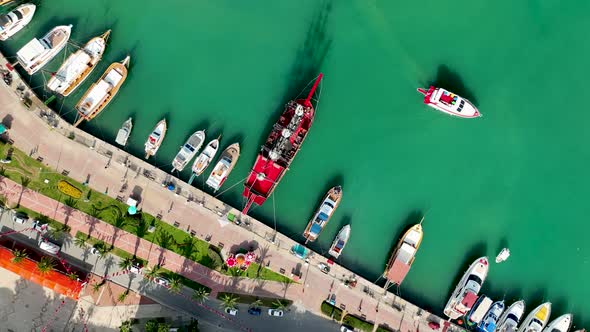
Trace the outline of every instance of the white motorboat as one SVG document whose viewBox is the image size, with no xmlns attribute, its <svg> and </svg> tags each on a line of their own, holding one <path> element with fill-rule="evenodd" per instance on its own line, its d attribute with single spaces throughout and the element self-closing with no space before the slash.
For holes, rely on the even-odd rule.
<svg viewBox="0 0 590 332">
<path fill-rule="evenodd" d="M 338 207 L 342 197 L 343 192 L 341 186 L 335 186 L 328 191 L 321 203 L 316 212 L 308 223 L 304 231 L 303 235 L 306 239 L 305 243 L 315 241 L 319 236 L 321 232 L 328 223 L 331 218 Z"/>
<path fill-rule="evenodd" d="M 482 320 L 479 323 L 476 330 L 479 332 L 495 332 L 497 325 L 498 320 L 504 311 L 505 308 L 504 301 L 498 301 L 493 303 L 491 307 L 486 313 Z"/>
<path fill-rule="evenodd" d="M 240 148 L 239 143 L 233 143 L 222 152 L 220 159 L 215 166 L 209 177 L 206 182 L 207 185 L 212 188 L 215 192 L 219 190 L 232 171 L 237 162 L 240 155 Z"/>
<path fill-rule="evenodd" d="M 115 140 L 117 144 L 124 146 L 126 145 L 132 129 L 132 119 L 130 116 L 130 118 L 126 120 L 123 124 L 123 125 L 119 130 L 118 132 Z"/>
<path fill-rule="evenodd" d="M 328 254 L 337 259 L 341 254 L 346 245 L 347 241 L 348 241 L 350 236 L 351 226 L 349 225 L 345 225 L 338 233 L 333 242 L 328 252 Z"/>
<path fill-rule="evenodd" d="M 167 124 L 165 119 L 158 122 L 151 134 L 149 135 L 148 139 L 145 144 L 145 154 L 146 152 L 145 158 L 147 159 L 151 156 L 155 155 L 159 148 L 165 136 L 167 129 Z"/>
<path fill-rule="evenodd" d="M 523 300 L 519 300 L 508 307 L 508 308 L 500 317 L 498 321 L 497 328 L 497 332 L 515 332 L 519 323 L 521 319 L 524 314 L 525 307 L 525 303 Z"/>
<path fill-rule="evenodd" d="M 509 258 L 510 254 L 510 250 L 507 248 L 503 248 L 500 252 L 496 257 L 495 261 L 496 263 L 500 263 L 505 261 Z"/>
<path fill-rule="evenodd" d="M 489 268 L 488 257 L 481 257 L 474 261 L 465 273 L 456 287 L 445 307 L 444 312 L 445 315 L 454 320 L 466 314 L 473 306 L 478 296 L 478 294 L 487 276 Z"/>
<path fill-rule="evenodd" d="M 18 62 L 29 75 L 33 75 L 42 68 L 50 61 L 66 46 L 71 34 L 72 25 L 66 26 L 58 26 L 49 31 L 45 36 L 40 39 L 34 38 L 20 49 L 16 54 Z"/>
<path fill-rule="evenodd" d="M 551 312 L 551 303 L 547 302 L 540 305 L 533 310 L 525 319 L 518 330 L 518 332 L 541 332 L 546 325 L 549 319 Z"/>
<path fill-rule="evenodd" d="M 215 156 L 218 150 L 219 146 L 219 138 L 217 138 L 208 143 L 208 144 L 195 161 L 192 167 L 192 171 L 196 176 L 200 176 L 206 169 L 209 165 L 211 161 Z"/>
<path fill-rule="evenodd" d="M 565 314 L 561 316 L 560 316 L 549 323 L 543 332 L 568 332 L 572 324 L 572 318 L 573 318 L 571 314 Z"/>
<path fill-rule="evenodd" d="M 186 166 L 194 157 L 198 152 L 202 145 L 205 139 L 205 132 L 203 129 L 192 134 L 189 138 L 185 143 L 175 157 L 172 163 L 173 169 L 181 172 Z"/>
<path fill-rule="evenodd" d="M 431 86 L 428 90 L 418 88 L 417 91 L 424 95 L 424 104 L 442 112 L 455 116 L 463 118 L 474 118 L 482 116 L 474 105 L 466 99 L 444 89 Z"/>
<path fill-rule="evenodd" d="M 96 117 L 112 100 L 116 95 L 128 76 L 128 67 L 130 60 L 130 56 L 128 56 L 120 62 L 112 63 L 103 74 L 100 79 L 91 86 L 82 97 L 74 108 L 78 111 L 79 117 L 78 121 L 75 122 L 74 126 L 78 125 L 85 120 L 89 121 Z"/>
<path fill-rule="evenodd" d="M 30 23 L 33 17 L 37 7 L 33 4 L 24 4 L 19 6 L 10 12 L 2 15 L 0 15 L 0 41 L 4 41 L 11 37 L 21 30 Z"/>
<path fill-rule="evenodd" d="M 68 96 L 91 74 L 102 57 L 106 48 L 106 43 L 111 31 L 109 30 L 101 35 L 93 38 L 86 43 L 84 47 L 71 54 L 50 79 L 47 84 L 48 89 L 57 93 L 63 96 Z"/>
</svg>

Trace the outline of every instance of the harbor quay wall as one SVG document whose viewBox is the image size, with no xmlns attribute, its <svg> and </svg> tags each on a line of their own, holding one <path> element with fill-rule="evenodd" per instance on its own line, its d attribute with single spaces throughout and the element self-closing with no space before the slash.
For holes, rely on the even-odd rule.
<svg viewBox="0 0 590 332">
<path fill-rule="evenodd" d="M 224 220 L 229 213 L 234 214 L 241 221 L 240 225 L 231 224 L 224 227 L 239 227 L 244 229 L 244 241 L 256 241 L 281 252 L 281 255 L 292 257 L 289 251 L 297 242 L 261 222 L 246 215 L 242 215 L 239 210 L 169 174 L 143 160 L 132 155 L 75 127 L 60 117 L 58 113 L 49 108 L 22 79 L 16 70 L 12 70 L 13 81 L 10 88 L 14 93 L 26 106 L 31 114 L 35 115 L 45 123 L 47 129 L 58 133 L 64 137 L 77 143 L 89 154 L 100 154 L 106 162 L 104 168 L 117 167 L 123 170 L 124 174 L 120 180 L 121 188 L 128 183 L 146 183 L 146 187 L 165 187 L 169 184 L 174 184 L 174 190 L 168 193 L 176 201 L 183 199 L 185 203 L 198 205 L 211 219 Z M 342 285 L 352 279 L 356 279 L 356 287 L 352 291 L 361 293 L 368 302 L 376 303 L 375 311 L 391 309 L 407 320 L 414 321 L 416 326 L 434 321 L 440 323 L 441 331 L 462 329 L 424 310 L 375 284 L 337 264 L 332 264 L 329 275 Z M 195 229 L 191 229 L 190 225 L 181 224 L 168 216 L 173 207 L 157 209 L 146 206 L 145 211 L 193 235 L 206 237 Z M 326 262 L 326 258 L 312 250 L 309 255 L 300 274 L 306 274 L 302 279 L 304 292 L 309 285 L 307 277 L 310 267 L 315 268 L 321 262 Z M 66 174 L 83 183 L 89 180 L 77 172 L 70 172 L 71 165 L 57 163 L 48 165 L 62 174 Z M 122 190 L 107 190 L 105 194 L 124 202 L 126 198 Z M 38 152 L 33 149 L 29 152 L 31 145 L 23 145 L 17 140 L 14 144 L 33 157 Z M 146 188 L 140 198 L 138 206 L 141 210 L 149 195 Z M 0 65 L 4 71 L 8 62 L 4 55 L 0 53 Z M 319 312 L 320 303 L 314 308 L 306 308 L 315 312 Z M 269 264 L 267 267 L 281 273 L 277 267 Z M 87 184 L 95 190 L 102 191 L 102 188 L 95 188 L 91 182 Z M 391 329 L 400 330 L 402 322 L 398 326 L 390 326 Z M 344 308 L 349 312 L 354 313 L 353 308 Z M 38 155 L 37 159 L 43 162 L 43 156 Z M 228 254 L 229 248 L 226 248 L 224 253 Z M 84 159 L 84 154 L 77 157 Z M 295 303 L 298 299 L 292 299 Z"/>
</svg>

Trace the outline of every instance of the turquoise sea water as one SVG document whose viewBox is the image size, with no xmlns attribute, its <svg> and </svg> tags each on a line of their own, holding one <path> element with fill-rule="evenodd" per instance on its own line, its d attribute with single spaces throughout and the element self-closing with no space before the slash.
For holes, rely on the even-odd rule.
<svg viewBox="0 0 590 332">
<path fill-rule="evenodd" d="M 415 263 L 402 288 L 402 296 L 440 312 L 456 280 L 473 258 L 484 255 L 494 256 L 502 246 L 509 246 L 513 256 L 505 263 L 492 266 L 484 293 L 509 300 L 522 296 L 531 308 L 543 299 L 554 302 L 554 313 L 574 312 L 576 325 L 590 325 L 587 278 L 590 267 L 590 249 L 588 245 L 589 179 L 587 169 L 590 153 L 585 144 L 590 138 L 585 88 L 590 50 L 585 32 L 590 28 L 588 1 L 454 1 L 450 3 L 428 0 L 410 3 L 366 0 L 316 1 L 95 1 L 56 0 L 43 2 L 31 26 L 1 48 L 10 55 L 29 40 L 58 24 L 74 24 L 73 39 L 80 44 L 109 28 L 114 29 L 105 58 L 84 88 L 99 76 L 110 62 L 121 60 L 128 51 L 133 58 L 129 78 L 114 102 L 97 119 L 81 127 L 113 143 L 118 128 L 129 115 L 134 116 L 135 124 L 128 149 L 141 156 L 144 142 L 156 122 L 166 116 L 170 129 L 154 163 L 168 170 L 178 148 L 192 132 L 206 127 L 209 139 L 223 132 L 222 147 L 239 140 L 243 154 L 225 188 L 244 179 L 268 130 L 282 109 L 321 70 L 325 75 L 315 122 L 307 140 L 275 194 L 276 220 L 279 230 L 298 238 L 327 188 L 341 182 L 345 196 L 337 213 L 312 248 L 325 252 L 339 228 L 349 221 L 352 225 L 352 237 L 341 258 L 342 264 L 374 281 L 381 273 L 390 250 L 405 227 L 416 220 L 416 215 L 426 213 L 424 240 Z M 485 117 L 473 120 L 456 119 L 426 108 L 415 89 L 434 81 L 474 101 Z M 65 101 L 53 105 L 71 120 L 73 105 L 83 93 L 84 87 Z M 273 225 L 273 205 L 271 201 L 251 214 Z M 240 207 L 242 186 L 224 193 L 222 199 Z M 33 86 L 42 84 L 42 75 L 35 76 Z M 55 71 L 59 60 L 46 67 Z M 180 177 L 188 179 L 188 169 Z"/>
</svg>

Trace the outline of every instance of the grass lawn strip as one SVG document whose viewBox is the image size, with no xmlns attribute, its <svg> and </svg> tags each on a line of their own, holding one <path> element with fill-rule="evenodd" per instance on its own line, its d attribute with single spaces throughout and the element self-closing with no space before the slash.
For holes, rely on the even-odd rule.
<svg viewBox="0 0 590 332">
<path fill-rule="evenodd" d="M 350 314 L 347 314 L 344 318 L 343 323 L 347 325 L 351 326 L 362 331 L 370 332 L 373 331 L 374 325 L 375 324 L 370 323 Z"/>
<path fill-rule="evenodd" d="M 339 322 L 341 321 L 343 311 L 340 309 L 324 301 L 322 303 L 320 308 L 322 313 L 331 318 Z"/>
<path fill-rule="evenodd" d="M 92 189 L 66 176 L 57 173 L 40 162 L 28 156 L 18 149 L 6 144 L 0 143 L 0 157 L 7 155 L 8 150 L 12 148 L 11 157 L 11 163 L 0 166 L 0 174 L 22 185 L 29 190 L 37 191 L 66 205 L 102 220 L 137 236 L 138 219 L 125 218 L 122 222 L 120 216 L 127 212 L 127 205 Z M 150 242 L 154 243 L 207 267 L 227 275 L 233 275 L 230 271 L 219 266 L 219 259 L 210 257 L 210 248 L 219 253 L 219 249 L 205 241 L 189 235 L 188 233 L 150 215 L 142 212 L 142 216 L 145 222 L 154 225 L 156 229 L 154 233 L 145 232 L 141 237 Z M 264 267 L 258 272 L 259 268 L 258 264 L 253 264 L 246 272 L 239 275 L 244 277 L 283 282 L 293 282 L 289 278 Z M 60 192 L 57 184 L 61 181 L 65 181 L 70 185 L 82 191 L 82 199 L 76 200 Z M 24 211 L 33 211 L 18 207 Z M 161 241 L 169 237 L 170 241 Z M 30 216 L 39 214 L 31 212 Z"/>
</svg>

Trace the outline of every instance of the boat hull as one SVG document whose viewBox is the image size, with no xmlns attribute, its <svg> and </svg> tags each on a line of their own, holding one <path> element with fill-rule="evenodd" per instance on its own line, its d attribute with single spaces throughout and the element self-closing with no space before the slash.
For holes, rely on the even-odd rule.
<svg viewBox="0 0 590 332">
<path fill-rule="evenodd" d="M 342 196 L 342 190 L 341 186 L 337 186 L 330 189 L 322 201 L 320 206 L 308 224 L 302 235 L 306 238 L 306 243 L 315 241 L 333 216 L 340 203 Z"/>
<path fill-rule="evenodd" d="M 420 88 L 416 90 L 424 95 L 424 104 L 432 108 L 452 116 L 463 118 L 476 118 L 481 116 L 481 114 L 475 106 L 468 100 L 453 94 L 441 88 L 437 88 L 432 86 L 427 90 Z"/>
<path fill-rule="evenodd" d="M 477 296 L 481 287 L 487 276 L 489 266 L 488 257 L 481 257 L 473 262 L 460 280 L 448 301 L 444 309 L 444 314 L 451 319 L 455 320 L 464 315 L 470 310 L 473 304 L 468 301 L 462 302 L 467 297 L 473 297 L 473 295 Z M 479 285 L 476 289 L 469 289 L 468 286 L 470 286 L 468 283 L 470 276 L 474 276 L 478 278 L 480 282 Z"/>
<path fill-rule="evenodd" d="M 345 225 L 339 232 L 336 237 L 331 246 L 328 252 L 328 254 L 336 259 L 341 255 L 349 239 L 350 235 L 351 228 L 350 225 Z"/>
<path fill-rule="evenodd" d="M 497 329 L 498 332 L 510 332 L 515 331 L 524 313 L 525 307 L 525 302 L 521 300 L 516 302 L 509 306 L 507 310 L 502 314 L 498 320 Z"/>
<path fill-rule="evenodd" d="M 57 26 L 45 35 L 41 40 L 33 39 L 17 52 L 17 59 L 22 68 L 30 75 L 34 75 L 56 56 L 66 45 L 71 35 L 72 24 L 68 26 Z M 46 48 L 42 45 L 49 45 L 45 42 L 52 42 L 51 48 Z"/>
<path fill-rule="evenodd" d="M 200 149 L 205 139 L 205 132 L 202 130 L 200 130 L 191 135 L 189 138 L 181 148 L 175 157 L 172 163 L 173 169 L 174 170 L 181 172 L 192 159 L 193 159 Z"/>
<path fill-rule="evenodd" d="M 385 270 L 383 276 L 389 282 L 397 285 L 401 285 L 412 265 L 415 259 L 415 256 L 420 246 L 423 236 L 423 230 L 421 224 L 416 224 L 406 231 L 402 237 L 398 242 L 397 246 L 392 254 Z M 407 259 L 408 255 L 408 249 L 412 250 L 413 247 L 413 253 L 411 254 L 411 258 Z M 402 248 L 404 253 L 403 258 L 401 254 L 402 252 Z"/>
<path fill-rule="evenodd" d="M 540 305 L 530 312 L 525 319 L 518 330 L 518 332 L 541 332 L 546 325 L 549 319 L 551 312 L 551 303 L 547 302 Z M 539 325 L 535 322 L 539 322 L 542 324 Z"/>
<path fill-rule="evenodd" d="M 145 144 L 145 154 L 146 152 L 145 158 L 147 159 L 152 156 L 156 154 L 161 144 L 165 137 L 167 129 L 167 124 L 165 120 L 161 120 L 155 127 Z"/>
<path fill-rule="evenodd" d="M 206 184 L 215 191 L 218 191 L 229 176 L 236 164 L 240 155 L 240 148 L 239 143 L 234 143 L 224 150 L 218 162 L 211 173 L 206 182 Z"/>
<path fill-rule="evenodd" d="M 197 158 L 194 163 L 192 167 L 192 171 L 196 176 L 200 176 L 209 166 L 211 161 L 215 156 L 218 150 L 219 146 L 219 139 L 215 139 L 209 143 L 203 151 Z"/>
<path fill-rule="evenodd" d="M 129 119 L 125 121 L 121 129 L 119 129 L 118 133 L 115 140 L 118 145 L 124 146 L 126 145 L 132 129 L 132 118 L 129 118 Z"/>
</svg>

